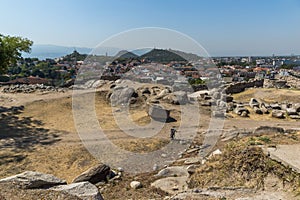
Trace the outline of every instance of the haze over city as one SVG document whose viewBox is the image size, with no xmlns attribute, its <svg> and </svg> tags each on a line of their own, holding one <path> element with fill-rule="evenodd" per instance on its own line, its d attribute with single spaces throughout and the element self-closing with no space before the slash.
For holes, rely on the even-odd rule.
<svg viewBox="0 0 300 200">
<path fill-rule="evenodd" d="M 300 54 L 300 29 L 299 25 L 300 17 L 300 0 L 294 0 L 240 1 L 228 0 L 224 1 L 210 0 L 192 1 L 167 0 L 163 1 L 156 0 L 148 1 L 141 0 L 109 1 L 100 0 L 80 1 L 75 2 L 70 0 L 60 1 L 56 0 L 46 1 L 28 0 L 30 1 L 13 0 L 1 2 L 0 15 L 2 19 L 0 23 L 1 33 L 5 35 L 22 36 L 34 41 L 34 45 L 47 44 L 72 47 L 84 47 L 93 48 L 103 41 L 111 36 L 131 29 L 145 27 L 159 27 L 171 29 L 181 32 L 193 38 L 199 43 L 213 56 L 229 56 L 242 55 L 248 56 L 264 55 L 262 56 Z"/>
</svg>

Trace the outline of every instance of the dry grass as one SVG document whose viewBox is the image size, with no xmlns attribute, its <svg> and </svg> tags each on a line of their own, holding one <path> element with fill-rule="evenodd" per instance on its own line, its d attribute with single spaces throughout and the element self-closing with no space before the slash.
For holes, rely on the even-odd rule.
<svg viewBox="0 0 300 200">
<path fill-rule="evenodd" d="M 272 89 L 262 88 L 252 88 L 243 92 L 236 94 L 233 95 L 234 99 L 238 101 L 245 102 L 249 102 L 251 98 L 256 98 L 264 101 L 268 103 L 283 102 L 285 101 L 294 103 L 299 102 L 300 91 L 299 90 L 281 89 L 276 89 L 270 88 Z"/>
<path fill-rule="evenodd" d="M 295 190 L 300 187 L 300 175 L 295 172 L 290 168 L 284 166 L 272 160 L 264 154 L 261 148 L 253 144 L 245 139 L 245 141 L 231 142 L 224 149 L 222 155 L 214 157 L 198 169 L 195 174 L 193 174 L 189 183 L 189 187 L 193 188 L 198 187 L 202 188 L 205 187 L 243 187 L 259 189 L 263 189 L 265 186 L 265 180 L 268 175 L 274 175 L 280 179 L 285 184 L 289 184 L 289 186 Z M 256 141 L 259 140 L 262 144 L 270 141 L 265 138 L 260 140 L 256 137 Z"/>
<path fill-rule="evenodd" d="M 71 182 L 76 176 L 80 174 L 84 171 L 92 166 L 96 165 L 98 161 L 92 157 L 86 149 L 80 144 L 76 145 L 65 145 L 43 146 L 38 146 L 33 150 L 29 151 L 23 150 L 18 150 L 17 154 L 14 150 L 2 149 L 0 152 L 0 156 L 4 159 L 1 159 L 0 172 L 0 177 L 4 178 L 5 177 L 26 171 L 37 171 L 52 174 L 60 178 L 67 180 L 67 182 Z"/>
<path fill-rule="evenodd" d="M 76 130 L 74 124 L 72 110 L 72 98 L 70 97 L 66 97 L 66 98 L 46 100 L 43 100 L 35 101 L 26 105 L 25 108 L 24 112 L 19 116 L 24 117 L 32 117 L 37 120 L 39 120 L 43 122 L 43 127 L 54 130 L 64 131 L 69 132 L 76 133 Z"/>
<path fill-rule="evenodd" d="M 75 128 L 72 112 L 72 97 L 64 97 L 59 99 L 48 99 L 35 101 L 25 105 L 25 109 L 20 113 L 9 116 L 20 123 L 20 127 L 15 128 L 0 126 L 1 137 L 12 137 L 16 131 L 20 134 L 15 137 L 21 145 L 29 133 L 35 133 L 32 136 L 34 140 L 27 147 L 11 146 L 0 149 L 0 177 L 5 177 L 19 173 L 28 170 L 38 171 L 52 174 L 58 177 L 65 179 L 69 182 L 76 176 L 88 168 L 94 165 L 98 162 L 83 146 Z M 103 95 L 95 97 L 97 103 L 95 106 L 99 122 L 102 128 L 113 143 L 126 150 L 136 152 L 150 152 L 158 149 L 165 145 L 169 142 L 168 135 L 170 126 L 174 124 L 179 124 L 179 122 L 170 123 L 165 125 L 157 137 L 149 139 L 138 139 L 127 135 L 120 130 L 114 120 L 111 106 L 103 99 Z M 143 107 L 137 107 L 130 110 L 132 121 L 141 126 L 147 125 L 150 119 Z M 30 122 L 25 129 L 22 125 L 25 119 Z M 0 119 L 9 124 L 9 120 L 7 116 Z"/>
<path fill-rule="evenodd" d="M 243 142 L 249 145 L 263 145 L 271 147 L 275 147 L 278 145 L 288 145 L 299 144 L 300 142 L 300 132 L 295 132 L 286 135 L 284 134 L 276 134 L 257 136 L 253 136 L 241 139 L 241 142 Z"/>
</svg>

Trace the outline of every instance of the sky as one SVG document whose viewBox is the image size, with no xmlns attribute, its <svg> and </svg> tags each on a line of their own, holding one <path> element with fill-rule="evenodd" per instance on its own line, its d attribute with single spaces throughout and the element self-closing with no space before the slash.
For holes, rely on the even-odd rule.
<svg viewBox="0 0 300 200">
<path fill-rule="evenodd" d="M 118 33 L 132 29 L 146 27 L 160 27 L 175 30 L 187 35 L 203 46 L 209 54 L 213 56 L 246 55 L 250 56 L 261 55 L 288 55 L 293 54 L 300 55 L 300 0 L 76 0 L 0 0 L 0 34 L 25 37 L 34 41 L 34 44 L 51 44 L 55 45 L 93 48 L 106 39 Z"/>
</svg>

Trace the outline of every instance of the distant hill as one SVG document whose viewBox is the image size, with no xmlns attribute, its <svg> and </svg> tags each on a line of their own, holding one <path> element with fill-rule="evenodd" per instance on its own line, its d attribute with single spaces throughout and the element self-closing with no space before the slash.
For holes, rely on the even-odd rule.
<svg viewBox="0 0 300 200">
<path fill-rule="evenodd" d="M 173 61 L 180 62 L 186 62 L 188 61 L 179 55 L 175 53 L 168 50 L 158 49 L 154 49 L 149 52 L 139 57 L 142 59 L 148 59 L 154 62 L 164 63 L 168 63 Z"/>
<path fill-rule="evenodd" d="M 123 59 L 138 58 L 139 56 L 133 53 L 126 50 L 121 50 L 123 51 L 119 51 L 115 56 L 115 58 L 120 59 L 120 58 Z"/>
<path fill-rule="evenodd" d="M 64 61 L 81 61 L 85 60 L 88 55 L 89 54 L 80 54 L 78 51 L 74 50 L 73 53 L 66 55 L 62 57 Z"/>
<path fill-rule="evenodd" d="M 183 51 L 169 49 L 168 51 L 172 52 L 180 56 L 189 61 L 197 61 L 201 59 L 201 57 L 195 54 L 191 53 L 181 52 Z"/>
</svg>

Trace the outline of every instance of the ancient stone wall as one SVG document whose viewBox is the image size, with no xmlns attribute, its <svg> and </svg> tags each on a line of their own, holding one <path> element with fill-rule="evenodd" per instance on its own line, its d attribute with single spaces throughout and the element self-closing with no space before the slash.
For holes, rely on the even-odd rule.
<svg viewBox="0 0 300 200">
<path fill-rule="evenodd" d="M 247 88 L 259 87 L 263 87 L 264 84 L 264 80 L 251 80 L 247 82 L 246 81 L 234 83 L 229 84 L 226 88 L 225 91 L 228 94 L 233 94 L 242 92 Z"/>
</svg>

